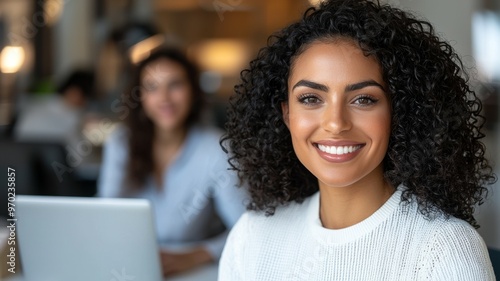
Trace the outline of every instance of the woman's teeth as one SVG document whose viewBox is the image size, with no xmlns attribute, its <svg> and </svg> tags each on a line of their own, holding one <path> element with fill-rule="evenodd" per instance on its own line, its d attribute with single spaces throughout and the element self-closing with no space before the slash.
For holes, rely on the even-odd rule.
<svg viewBox="0 0 500 281">
<path fill-rule="evenodd" d="M 361 148 L 361 145 L 349 146 L 330 146 L 322 145 L 318 144 L 318 148 L 322 151 L 327 153 L 337 155 L 341 155 L 354 152 L 355 151 Z"/>
</svg>

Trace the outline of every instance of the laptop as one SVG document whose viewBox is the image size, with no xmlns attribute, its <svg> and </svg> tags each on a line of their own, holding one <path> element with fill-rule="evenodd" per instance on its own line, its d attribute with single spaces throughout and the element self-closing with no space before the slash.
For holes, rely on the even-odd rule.
<svg viewBox="0 0 500 281">
<path fill-rule="evenodd" d="M 155 232 L 152 212 L 149 202 L 143 199 L 120 199 L 68 197 L 34 196 L 18 195 L 15 202 L 17 239 L 24 279 L 28 281 L 137 281 L 162 281 L 159 252 Z"/>
</svg>

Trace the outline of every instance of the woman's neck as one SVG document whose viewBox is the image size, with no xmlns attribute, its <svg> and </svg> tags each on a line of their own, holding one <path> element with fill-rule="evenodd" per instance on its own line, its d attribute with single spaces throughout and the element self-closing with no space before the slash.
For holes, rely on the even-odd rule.
<svg viewBox="0 0 500 281">
<path fill-rule="evenodd" d="M 390 197 L 394 193 L 395 189 L 380 176 L 375 179 L 371 178 L 366 178 L 352 185 L 343 187 L 332 187 L 326 186 L 320 183 L 320 218 L 324 227 L 331 229 L 339 229 L 348 227 L 358 223 L 369 217 L 381 207 Z"/>
<path fill-rule="evenodd" d="M 179 148 L 184 141 L 188 130 L 186 127 L 181 127 L 168 130 L 157 128 L 155 131 L 153 142 L 154 146 L 159 148 L 166 149 Z"/>
<path fill-rule="evenodd" d="M 157 129 L 154 136 L 153 143 L 153 155 L 154 169 L 153 174 L 158 187 L 161 191 L 163 184 L 163 178 L 165 170 L 167 169 L 178 156 L 181 151 L 187 135 L 188 128 L 183 127 L 178 129 L 172 130 L 163 130 Z"/>
</svg>

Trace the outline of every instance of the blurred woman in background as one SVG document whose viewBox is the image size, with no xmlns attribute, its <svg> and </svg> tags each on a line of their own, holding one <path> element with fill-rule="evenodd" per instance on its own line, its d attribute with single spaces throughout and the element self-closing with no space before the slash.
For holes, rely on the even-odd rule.
<svg viewBox="0 0 500 281">
<path fill-rule="evenodd" d="M 198 121 L 202 110 L 204 98 L 198 83 L 198 73 L 195 67 L 183 54 L 176 50 L 164 49 L 155 52 L 137 66 L 133 78 L 132 85 L 125 95 L 124 112 L 125 126 L 117 129 L 106 142 L 103 155 L 103 164 L 98 184 L 98 195 L 102 197 L 120 197 L 147 198 L 152 204 L 156 220 L 157 233 L 161 250 L 162 267 L 166 276 L 182 272 L 219 259 L 227 236 L 228 228 L 232 227 L 244 210 L 244 192 L 233 187 L 237 184 L 237 175 L 228 170 L 227 156 L 222 150 L 219 143 L 221 132 L 213 128 L 201 126 Z"/>
</svg>

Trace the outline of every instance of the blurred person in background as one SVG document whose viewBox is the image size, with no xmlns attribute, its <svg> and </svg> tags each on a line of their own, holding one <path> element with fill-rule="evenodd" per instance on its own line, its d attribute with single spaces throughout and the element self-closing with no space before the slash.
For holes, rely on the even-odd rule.
<svg viewBox="0 0 500 281">
<path fill-rule="evenodd" d="M 43 141 L 54 142 L 64 144 L 73 144 L 81 139 L 82 119 L 87 105 L 93 94 L 94 76 L 93 72 L 85 70 L 75 70 L 62 82 L 57 91 L 57 94 L 39 98 L 35 98 L 20 110 L 18 120 L 15 125 L 14 130 L 14 139 L 21 141 Z"/>
<path fill-rule="evenodd" d="M 229 228 L 233 226 L 244 211 L 244 192 L 234 187 L 239 183 L 236 174 L 228 169 L 227 157 L 219 145 L 221 132 L 213 128 L 200 125 L 199 119 L 202 109 L 204 97 L 198 83 L 198 73 L 195 66 L 178 50 L 162 49 L 153 53 L 136 67 L 131 86 L 122 99 L 123 104 L 113 108 L 125 121 L 125 126 L 118 126 L 104 145 L 103 163 L 98 184 L 98 196 L 103 197 L 145 198 L 151 201 L 154 211 L 162 265 L 165 276 L 177 274 L 214 261 L 218 261 L 225 243 Z"/>
</svg>

